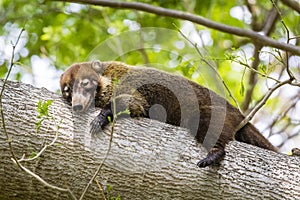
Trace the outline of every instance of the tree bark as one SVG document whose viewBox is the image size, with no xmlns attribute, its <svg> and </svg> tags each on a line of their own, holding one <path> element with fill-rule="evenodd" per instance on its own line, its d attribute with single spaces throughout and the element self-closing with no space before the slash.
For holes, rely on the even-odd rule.
<svg viewBox="0 0 300 200">
<path fill-rule="evenodd" d="M 197 161 L 206 155 L 205 150 L 198 144 L 194 140 L 187 130 L 148 119 L 123 119 L 117 121 L 113 135 L 112 147 L 97 179 L 107 193 L 107 188 L 112 187 L 109 196 L 119 196 L 123 199 L 242 199 L 300 199 L 300 158 L 274 153 L 257 147 L 234 141 L 227 146 L 225 159 L 217 166 L 201 169 L 196 166 Z M 14 152 L 19 159 L 24 154 L 28 157 L 34 152 L 38 152 L 45 144 L 49 144 L 55 136 L 56 128 L 56 123 L 59 123 L 58 138 L 54 145 L 48 147 L 39 158 L 29 162 L 22 162 L 26 167 L 53 185 L 64 188 L 70 188 L 78 199 L 107 152 L 110 136 L 110 128 L 106 129 L 103 133 L 96 135 L 89 134 L 89 123 L 97 113 L 93 111 L 80 115 L 76 115 L 71 112 L 71 107 L 57 94 L 22 83 L 9 82 L 6 86 L 2 100 L 6 127 L 8 134 L 11 139 Z M 23 171 L 12 162 L 8 143 L 1 123 L 0 146 L 0 199 L 69 199 L 66 193 L 50 189 Z M 44 121 L 39 132 L 36 132 L 37 113 L 36 109 L 38 100 L 50 100 L 55 100 L 49 109 L 49 114 L 55 118 Z M 102 199 L 101 191 L 94 181 L 83 199 Z M 1 80 L 0 85 L 4 84 Z"/>
</svg>

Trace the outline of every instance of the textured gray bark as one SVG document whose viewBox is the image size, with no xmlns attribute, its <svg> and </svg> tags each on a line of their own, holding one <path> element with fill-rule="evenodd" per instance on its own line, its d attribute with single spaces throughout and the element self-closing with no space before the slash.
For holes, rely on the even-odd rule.
<svg viewBox="0 0 300 200">
<path fill-rule="evenodd" d="M 300 199 L 300 158 L 273 153 L 253 146 L 237 142 L 231 142 L 226 149 L 226 156 L 219 166 L 201 169 L 196 166 L 197 161 L 205 156 L 205 150 L 192 139 L 187 130 L 148 119 L 123 119 L 116 122 L 112 148 L 108 158 L 97 180 L 106 188 L 109 184 L 113 189 L 110 195 L 115 196 L 120 195 L 122 199 Z M 21 158 L 23 154 L 27 156 L 39 150 L 53 139 L 55 135 L 55 125 L 54 120 L 48 120 L 43 123 L 40 132 L 36 134 L 36 107 L 38 100 L 54 99 L 54 103 L 50 107 L 50 115 L 54 116 L 56 121 L 60 121 L 59 137 L 56 143 L 45 151 L 39 159 L 23 164 L 50 183 L 63 188 L 69 187 L 74 193 L 78 197 L 101 162 L 108 147 L 109 141 L 109 128 L 104 133 L 94 136 L 89 135 L 89 124 L 97 112 L 81 115 L 73 115 L 69 106 L 59 96 L 44 89 L 35 88 L 29 85 L 12 82 L 8 82 L 3 99 L 6 126 L 9 135 L 12 140 L 12 145 L 17 157 Z M 12 162 L 8 144 L 1 124 L 0 145 L 0 199 L 68 199 L 67 194 L 48 188 L 21 170 Z M 85 199 L 102 199 L 97 185 L 94 181 L 87 194 Z"/>
</svg>

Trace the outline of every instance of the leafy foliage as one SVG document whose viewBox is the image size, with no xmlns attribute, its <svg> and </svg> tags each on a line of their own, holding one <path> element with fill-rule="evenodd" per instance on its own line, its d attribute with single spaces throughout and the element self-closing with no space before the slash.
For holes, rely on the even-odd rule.
<svg viewBox="0 0 300 200">
<path fill-rule="evenodd" d="M 38 112 L 36 125 L 37 133 L 39 132 L 42 122 L 46 119 L 51 119 L 51 115 L 50 117 L 48 110 L 49 112 L 49 107 L 53 102 L 53 100 L 47 100 L 43 102 L 44 101 L 39 100 L 37 106 L 37 112 Z"/>
<path fill-rule="evenodd" d="M 107 186 L 107 193 L 106 198 L 109 200 L 121 200 L 121 196 L 119 195 L 115 197 L 111 195 L 112 191 L 113 191 L 113 187 L 109 184 Z"/>
</svg>

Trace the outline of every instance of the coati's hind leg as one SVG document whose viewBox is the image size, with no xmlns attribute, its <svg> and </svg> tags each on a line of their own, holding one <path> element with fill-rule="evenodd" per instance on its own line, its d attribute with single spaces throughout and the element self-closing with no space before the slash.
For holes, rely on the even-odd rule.
<svg viewBox="0 0 300 200">
<path fill-rule="evenodd" d="M 205 158 L 201 160 L 197 163 L 197 166 L 203 168 L 210 165 L 214 164 L 219 163 L 219 162 L 225 155 L 225 151 L 223 147 L 217 144 L 209 151 L 209 152 Z"/>
</svg>

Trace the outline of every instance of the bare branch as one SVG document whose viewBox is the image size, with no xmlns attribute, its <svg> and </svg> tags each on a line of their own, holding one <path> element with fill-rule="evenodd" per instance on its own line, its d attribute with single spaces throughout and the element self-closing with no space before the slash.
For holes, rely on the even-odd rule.
<svg viewBox="0 0 300 200">
<path fill-rule="evenodd" d="M 266 127 L 264 131 L 267 129 L 272 129 L 276 123 L 277 123 L 283 119 L 292 108 L 294 108 L 297 103 L 299 99 L 297 97 L 299 96 L 297 95 L 294 96 L 288 101 L 293 102 L 285 108 L 283 109 L 285 110 L 281 110 L 280 115 L 279 115 L 276 117 L 274 119 L 271 124 L 267 127 Z M 282 129 L 276 132 L 277 133 L 272 133 L 271 131 L 270 135 L 272 135 L 277 134 L 283 132 L 284 128 L 282 128 Z M 287 125 L 289 125 L 288 123 Z"/>
<path fill-rule="evenodd" d="M 253 117 L 256 113 L 266 102 L 275 90 L 276 90 L 280 87 L 286 84 L 290 84 L 293 80 L 292 79 L 288 79 L 288 80 L 275 84 L 265 95 L 263 98 L 254 108 L 244 119 L 235 130 L 236 132 L 246 125 Z"/>
<path fill-rule="evenodd" d="M 181 35 L 191 44 L 192 44 L 201 58 L 201 60 L 207 64 L 210 68 L 214 70 L 214 71 L 218 77 L 222 82 L 222 83 L 226 89 L 230 97 L 235 103 L 235 104 L 240 111 L 241 112 L 242 112 L 241 110 L 238 102 L 235 98 L 231 92 L 229 88 L 225 82 L 222 77 L 217 70 L 211 63 L 206 60 L 200 51 L 197 45 L 197 43 L 193 43 L 186 35 L 184 35 L 182 31 L 175 25 L 175 26 Z"/>
<path fill-rule="evenodd" d="M 58 1 L 78 3 L 88 4 L 109 7 L 124 9 L 130 9 L 142 11 L 158 15 L 171 17 L 186 20 L 214 29 L 227 33 L 236 35 L 238 36 L 250 38 L 254 41 L 264 46 L 269 46 L 280 49 L 288 51 L 297 55 L 300 55 L 300 48 L 293 45 L 280 42 L 274 40 L 266 36 L 251 30 L 246 30 L 216 22 L 196 15 L 175 10 L 159 7 L 153 6 L 148 4 L 136 2 L 125 2 L 105 0 L 52 0 L 54 1 Z"/>
<path fill-rule="evenodd" d="M 108 157 L 109 153 L 111 149 L 113 136 L 114 128 L 114 123 L 116 122 L 113 122 L 112 126 L 111 127 L 110 139 L 109 143 L 108 148 L 104 157 L 102 161 L 98 167 L 96 171 L 84 189 L 84 190 L 79 199 L 80 200 L 81 200 L 85 197 L 84 196 L 93 182 L 94 181 L 101 170 L 105 162 Z M 112 120 L 114 121 L 115 121 L 116 120 Z"/>
<path fill-rule="evenodd" d="M 12 161 L 16 164 L 24 171 L 36 179 L 44 185 L 50 188 L 63 192 L 67 192 L 69 194 L 71 198 L 75 200 L 77 199 L 74 195 L 70 189 L 66 189 L 55 186 L 50 184 L 43 179 L 39 176 L 30 170 L 25 167 L 16 160 L 12 158 Z"/>
<path fill-rule="evenodd" d="M 101 183 L 99 183 L 99 182 L 96 178 L 95 181 L 101 193 L 101 196 L 103 200 L 107 200 L 106 196 L 104 194 L 104 189 Z"/>
<path fill-rule="evenodd" d="M 247 110 L 251 101 L 254 88 L 257 82 L 257 73 L 254 71 L 250 70 L 249 78 L 248 83 L 249 87 L 247 89 L 246 94 L 244 100 L 242 104 L 242 110 L 245 111 Z M 259 54 L 261 47 L 261 45 L 255 44 L 254 53 L 253 57 L 254 59 L 252 63 L 252 66 L 250 67 L 248 67 L 257 71 L 259 63 Z"/>
<path fill-rule="evenodd" d="M 274 6 L 270 12 L 269 12 L 268 16 L 265 21 L 262 27 L 263 27 L 262 31 L 268 36 L 269 36 L 274 28 L 277 21 L 278 17 L 279 16 L 277 11 L 275 7 Z"/>
<path fill-rule="evenodd" d="M 290 32 L 287 26 L 284 21 L 281 13 L 279 9 L 274 1 L 275 0 L 271 0 L 280 17 L 281 21 L 281 22 L 283 25 L 286 31 L 287 37 L 287 42 L 285 43 L 289 44 L 290 38 Z M 286 52 L 286 58 L 285 62 L 287 63 L 285 63 L 288 75 L 290 76 L 290 78 L 294 80 L 295 78 L 293 74 L 290 69 L 288 59 L 289 61 L 289 54 L 287 50 Z"/>
<path fill-rule="evenodd" d="M 66 189 L 55 186 L 50 184 L 33 172 L 22 165 L 19 161 L 25 161 L 24 156 L 19 160 L 17 159 L 13 150 L 12 143 L 12 139 L 10 138 L 8 133 L 6 129 L 5 120 L 2 103 L 3 91 L 4 93 L 6 83 L 7 83 L 8 78 L 14 65 L 15 48 L 19 42 L 24 29 L 22 29 L 19 34 L 16 42 L 11 46 L 13 47 L 11 60 L 8 72 L 4 81 L 3 82 L 2 88 L 0 94 L 0 111 L 3 129 L 9 146 L 10 151 L 12 155 L 12 160 L 21 170 L 25 172 L 39 181 L 44 185 L 47 187 L 60 191 L 65 192 L 67 192 L 70 197 L 75 200 L 76 200 L 76 198 L 70 189 Z M 44 152 L 47 147 L 45 146 L 40 153 Z M 50 145 L 56 141 L 57 137 L 57 134 L 55 138 Z M 37 157 L 40 155 L 36 156 Z"/>
<path fill-rule="evenodd" d="M 102 161 L 98 167 L 96 171 L 84 189 L 84 190 L 79 199 L 80 200 L 81 200 L 85 197 L 84 196 L 93 182 L 95 180 L 96 180 L 97 175 L 99 174 L 104 164 L 107 159 L 111 149 L 112 145 L 114 130 L 115 124 L 117 119 L 117 115 L 118 115 L 116 111 L 116 94 L 114 90 L 113 95 L 112 101 L 113 109 L 113 118 L 111 122 L 111 125 L 110 138 L 107 150 L 105 155 Z M 103 190 L 100 191 L 102 191 L 102 195 L 104 195 L 103 192 Z M 96 182 L 97 184 L 97 181 Z"/>
<path fill-rule="evenodd" d="M 230 60 L 237 63 L 243 66 L 244 66 L 250 70 L 265 78 L 267 78 L 274 81 L 278 83 L 279 83 L 281 82 L 277 79 L 267 75 L 267 74 L 262 73 L 259 71 L 255 69 L 254 69 L 251 67 L 246 63 L 244 63 L 238 60 Z"/>
<path fill-rule="evenodd" d="M 57 124 L 57 129 L 55 133 L 55 136 L 51 143 L 49 144 L 44 145 L 44 146 L 34 157 L 26 159 L 24 157 L 26 156 L 23 156 L 20 160 L 19 158 L 18 162 L 26 162 L 34 160 L 39 157 L 45 152 L 47 148 L 53 145 L 56 141 L 58 137 L 59 126 Z"/>
<path fill-rule="evenodd" d="M 249 107 L 252 97 L 255 85 L 256 85 L 257 81 L 257 71 L 260 61 L 259 55 L 261 50 L 263 46 L 261 44 L 257 43 L 254 42 L 255 47 L 253 57 L 254 59 L 251 65 L 252 66 L 247 68 L 254 69 L 250 71 L 248 82 L 249 87 L 248 87 L 242 106 L 243 111 L 247 111 Z M 264 23 L 260 26 L 265 35 L 269 36 L 274 28 L 275 25 L 277 21 L 279 15 L 275 7 L 273 7 L 269 12 L 267 17 Z M 252 27 L 254 28 L 258 25 L 258 21 L 253 21 L 258 19 L 254 16 L 252 24 L 253 23 Z M 251 9 L 251 5 L 247 6 Z M 247 0 L 247 4 L 249 4 Z"/>
<path fill-rule="evenodd" d="M 15 49 L 20 40 L 22 34 L 24 30 L 25 29 L 21 29 L 21 30 L 15 43 L 15 44 L 12 45 L 12 54 L 9 69 L 6 76 L 4 81 L 2 87 L 0 94 L 0 110 L 2 126 L 4 131 L 4 133 L 6 136 L 6 137 L 12 157 L 14 160 L 18 160 L 17 159 L 13 150 L 12 143 L 12 141 L 8 134 L 8 133 L 6 129 L 5 119 L 3 109 L 2 99 L 5 88 L 8 78 L 10 75 L 12 69 L 14 65 L 14 63 Z M 19 167 L 21 167 L 18 162 L 17 163 Z"/>
<path fill-rule="evenodd" d="M 299 2 L 298 2 L 294 0 L 281 0 L 282 3 L 286 5 L 300 14 L 300 7 Z"/>
</svg>

